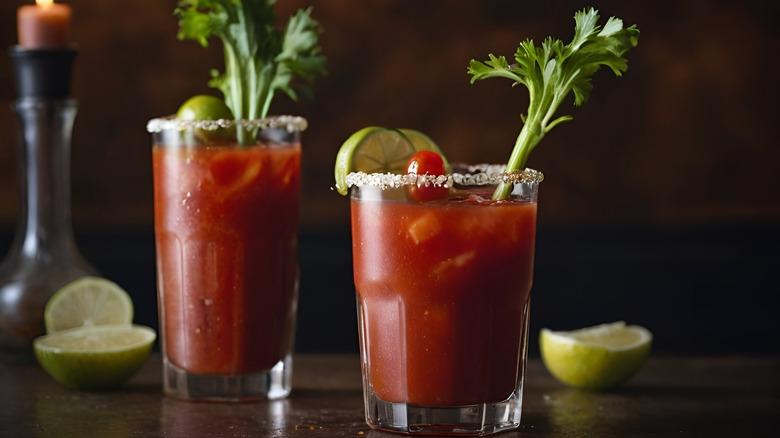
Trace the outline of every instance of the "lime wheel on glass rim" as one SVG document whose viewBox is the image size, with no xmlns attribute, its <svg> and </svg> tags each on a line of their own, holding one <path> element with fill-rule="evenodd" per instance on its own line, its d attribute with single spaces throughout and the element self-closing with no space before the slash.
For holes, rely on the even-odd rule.
<svg viewBox="0 0 780 438">
<path fill-rule="evenodd" d="M 337 192 L 345 196 L 348 192 L 346 181 L 347 175 L 352 172 L 377 173 L 390 173 L 401 174 L 406 173 L 407 166 L 409 161 L 415 153 L 421 150 L 432 150 L 441 156 L 445 164 L 445 169 L 449 169 L 449 164 L 439 148 L 428 136 L 416 130 L 387 128 L 373 126 L 361 129 L 350 136 L 342 145 L 337 154 L 334 171 Z"/>
<path fill-rule="evenodd" d="M 176 114 L 177 118 L 190 121 L 213 120 L 224 120 L 229 121 L 234 119 L 233 113 L 223 100 L 217 97 L 209 95 L 196 95 L 186 100 L 179 108 Z M 235 126 L 230 126 L 225 128 L 220 128 L 209 130 L 198 128 L 194 129 L 194 133 L 197 138 L 204 143 L 221 142 L 232 142 L 236 141 L 236 130 Z"/>
</svg>

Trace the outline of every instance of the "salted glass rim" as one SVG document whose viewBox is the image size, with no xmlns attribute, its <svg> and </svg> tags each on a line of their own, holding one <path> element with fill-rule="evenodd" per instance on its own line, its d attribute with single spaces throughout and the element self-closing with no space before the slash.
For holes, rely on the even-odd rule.
<svg viewBox="0 0 780 438">
<path fill-rule="evenodd" d="M 528 184 L 541 183 L 544 177 L 542 172 L 529 168 L 506 172 L 506 165 L 500 164 L 479 164 L 471 165 L 456 163 L 452 164 L 458 171 L 445 175 L 428 175 L 380 173 L 350 172 L 346 177 L 346 187 L 363 187 L 396 188 L 408 185 L 428 185 L 449 187 L 460 186 L 482 186 L 497 185 L 502 183 L 511 184 L 523 183 Z"/>
<path fill-rule="evenodd" d="M 234 119 L 200 120 L 186 120 L 170 116 L 151 119 L 147 124 L 147 131 L 151 133 L 158 133 L 163 131 L 172 130 L 184 131 L 191 129 L 200 129 L 209 131 L 213 131 L 219 129 L 240 126 L 252 129 L 257 128 L 261 129 L 278 128 L 283 128 L 290 132 L 299 131 L 303 131 L 308 127 L 308 123 L 306 119 L 300 116 L 282 115 L 272 116 L 259 119 Z"/>
</svg>

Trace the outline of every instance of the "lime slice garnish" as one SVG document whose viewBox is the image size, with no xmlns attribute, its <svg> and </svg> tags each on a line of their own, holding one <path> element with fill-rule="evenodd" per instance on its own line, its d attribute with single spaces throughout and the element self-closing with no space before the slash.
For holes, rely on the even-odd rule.
<svg viewBox="0 0 780 438">
<path fill-rule="evenodd" d="M 181 105 L 176 114 L 177 118 L 190 121 L 195 120 L 199 121 L 206 120 L 231 120 L 235 118 L 232 112 L 222 99 L 209 95 L 197 95 L 188 99 Z M 235 140 L 236 132 L 236 128 L 232 126 L 227 128 L 218 128 L 214 130 L 195 129 L 194 132 L 201 142 L 208 143 L 218 141 L 231 141 Z"/>
<path fill-rule="evenodd" d="M 134 374 L 143 364 L 150 352 L 156 337 L 154 330 L 143 326 L 125 324 L 121 325 L 87 326 L 57 332 L 36 338 L 33 342 L 34 353 L 42 367 L 59 382 L 72 388 L 83 390 L 108 390 L 117 388 Z"/>
<path fill-rule="evenodd" d="M 400 130 L 377 127 L 366 127 L 353 134 L 343 143 L 337 155 L 334 172 L 337 191 L 344 196 L 348 193 L 346 181 L 347 174 L 351 172 L 380 173 L 405 173 L 407 163 L 417 150 L 407 137 Z"/>
<path fill-rule="evenodd" d="M 130 324 L 133 318 L 134 308 L 130 297 L 119 285 L 104 278 L 96 277 L 83 277 L 65 285 L 50 298 L 44 310 L 44 318 L 47 334 L 76 327 L 118 324 Z"/>
<path fill-rule="evenodd" d="M 447 174 L 451 173 L 451 168 L 448 161 L 437 145 L 428 135 L 413 129 L 401 128 L 400 130 L 412 143 L 416 151 L 426 150 L 430 150 L 440 155 L 445 165 L 445 173 Z"/>
<path fill-rule="evenodd" d="M 540 350 L 543 361 L 550 373 L 563 383 L 578 388 L 596 390 L 612 389 L 628 381 L 640 369 L 651 349 L 652 335 L 647 329 L 636 325 L 626 326 L 623 321 L 570 331 L 552 331 L 545 328 L 540 331 Z"/>
<path fill-rule="evenodd" d="M 206 120 L 233 119 L 232 111 L 226 105 L 223 100 L 211 95 L 196 95 L 185 101 L 180 107 L 177 112 L 177 118 L 188 120 Z"/>
</svg>

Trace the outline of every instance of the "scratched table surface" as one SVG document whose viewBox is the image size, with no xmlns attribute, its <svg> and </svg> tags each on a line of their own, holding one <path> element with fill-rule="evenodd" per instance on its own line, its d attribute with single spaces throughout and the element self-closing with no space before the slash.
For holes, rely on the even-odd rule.
<svg viewBox="0 0 780 438">
<path fill-rule="evenodd" d="M 81 392 L 68 389 L 55 382 L 37 365 L 0 365 L 0 436 L 7 437 L 300 437 L 396 437 L 400 435 L 371 430 L 364 423 L 359 358 L 352 355 L 299 355 L 295 357 L 293 391 L 286 400 L 231 404 L 187 402 L 166 397 L 161 392 L 161 360 L 159 354 L 153 354 L 141 370 L 120 390 L 105 393 Z M 637 376 L 620 390 L 604 393 L 585 392 L 567 388 L 553 379 L 538 358 L 531 359 L 527 373 L 522 422 L 518 430 L 495 435 L 502 437 L 709 437 L 732 436 L 747 437 L 780 436 L 780 357 L 651 357 Z"/>
</svg>

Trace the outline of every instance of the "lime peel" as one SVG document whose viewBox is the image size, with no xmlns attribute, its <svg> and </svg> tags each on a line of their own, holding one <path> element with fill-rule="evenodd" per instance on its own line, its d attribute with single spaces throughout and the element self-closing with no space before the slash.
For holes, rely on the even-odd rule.
<svg viewBox="0 0 780 438">
<path fill-rule="evenodd" d="M 622 320 L 614 323 L 595 326 L 572 331 L 554 331 L 544 328 L 540 334 L 540 350 L 544 364 L 553 376 L 561 382 L 573 387 L 592 390 L 606 390 L 615 388 L 623 384 L 636 374 L 649 354 L 652 342 L 652 334 L 643 327 L 635 325 L 627 326 Z"/>
</svg>

